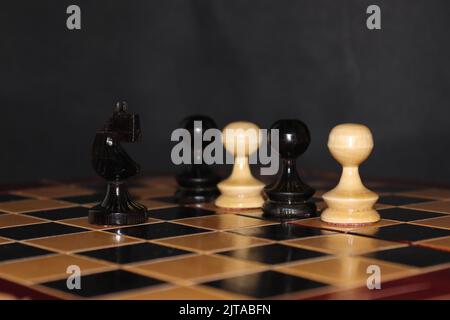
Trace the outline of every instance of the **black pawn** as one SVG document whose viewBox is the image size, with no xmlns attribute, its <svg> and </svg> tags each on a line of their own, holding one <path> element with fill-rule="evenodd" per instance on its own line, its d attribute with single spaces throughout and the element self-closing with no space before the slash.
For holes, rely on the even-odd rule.
<svg viewBox="0 0 450 320">
<path fill-rule="evenodd" d="M 216 198 L 219 194 L 217 184 L 220 179 L 203 160 L 202 158 L 203 150 L 210 142 L 202 142 L 199 149 L 194 147 L 194 140 L 196 137 L 202 139 L 203 133 L 209 129 L 215 129 L 218 127 L 212 118 L 201 115 L 194 115 L 184 119 L 181 123 L 180 127 L 188 130 L 191 136 L 191 164 L 186 164 L 182 171 L 176 175 L 176 179 L 178 186 L 175 196 L 176 201 L 181 204 L 190 204 L 210 202 Z M 202 159 L 202 163 L 196 163 L 195 158 L 198 162 Z"/>
<path fill-rule="evenodd" d="M 272 125 L 271 129 L 279 129 L 279 152 L 281 159 L 281 168 L 276 181 L 272 184 L 265 187 L 264 192 L 267 198 L 263 206 L 264 216 L 266 217 L 280 219 L 295 219 L 311 217 L 316 215 L 316 207 L 314 203 L 308 200 L 315 194 L 315 190 L 303 182 L 299 177 L 296 166 L 296 159 L 305 152 L 309 145 L 311 140 L 309 131 L 306 125 L 302 122 L 298 120 L 279 120 Z M 270 139 L 269 134 L 269 143 L 274 149 L 274 145 Z"/>
<path fill-rule="evenodd" d="M 139 173 L 140 167 L 128 154 L 122 146 L 122 143 L 135 143 L 140 139 L 141 133 L 139 119 L 139 115 L 128 113 L 126 102 L 118 102 L 112 115 L 103 128 L 97 131 L 92 148 L 92 165 L 97 174 L 107 181 L 107 190 L 103 201 L 99 204 L 89 209 L 89 223 L 99 225 L 125 225 L 142 223 L 147 221 L 147 208 L 143 205 L 135 201 L 130 197 L 127 186 L 127 179 Z"/>
</svg>

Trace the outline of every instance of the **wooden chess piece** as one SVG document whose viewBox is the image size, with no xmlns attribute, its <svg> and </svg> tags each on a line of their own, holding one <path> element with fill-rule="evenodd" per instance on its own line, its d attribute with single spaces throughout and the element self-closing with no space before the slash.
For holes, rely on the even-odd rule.
<svg viewBox="0 0 450 320">
<path fill-rule="evenodd" d="M 140 167 L 127 153 L 121 145 L 121 142 L 126 142 L 133 143 L 139 140 L 141 135 L 139 116 L 135 114 L 131 114 L 127 112 L 127 106 L 126 102 L 118 102 L 112 116 L 101 130 L 97 131 L 92 149 L 92 161 L 93 167 L 98 174 L 107 181 L 107 189 L 105 197 L 101 203 L 89 209 L 89 221 L 91 224 L 104 225 L 124 225 L 144 223 L 147 219 L 147 208 L 143 205 L 131 199 L 128 190 L 126 180 L 135 175 L 140 171 Z"/>
<path fill-rule="evenodd" d="M 216 206 L 224 208 L 233 208 L 240 209 L 261 207 L 264 201 L 261 192 L 264 187 L 262 182 L 254 178 L 250 170 L 249 161 L 249 157 L 252 153 L 256 152 L 261 142 L 261 137 L 259 127 L 253 123 L 240 121 L 231 123 L 224 128 L 222 132 L 222 141 L 227 151 L 234 156 L 234 165 L 230 177 L 217 184 L 221 194 L 215 201 Z"/>
<path fill-rule="evenodd" d="M 380 215 L 372 208 L 378 199 L 378 195 L 366 188 L 362 182 L 359 173 L 359 165 L 368 158 L 373 148 L 373 140 L 371 132 L 366 126 L 358 124 L 342 124 L 333 128 L 330 133 L 328 143 L 328 147 L 332 155 L 343 167 L 342 175 L 338 185 L 333 189 L 322 196 L 329 207 L 321 213 L 321 220 L 328 223 L 346 225 L 354 225 L 374 223 L 380 220 Z"/>
<path fill-rule="evenodd" d="M 175 194 L 175 198 L 178 203 L 185 204 L 189 204 L 209 202 L 215 199 L 219 194 L 217 187 L 220 178 L 211 170 L 209 166 L 205 164 L 202 157 L 204 149 L 210 142 L 203 141 L 203 135 L 206 130 L 210 129 L 217 128 L 216 123 L 209 117 L 201 115 L 194 115 L 184 119 L 179 126 L 189 131 L 191 138 L 191 163 L 184 166 L 183 171 L 176 175 L 176 179 L 178 186 Z M 198 147 L 193 143 L 196 138 L 203 142 Z"/>
<path fill-rule="evenodd" d="M 308 200 L 315 194 L 315 190 L 301 180 L 298 174 L 296 163 L 296 159 L 305 152 L 309 145 L 311 140 L 309 131 L 306 125 L 302 122 L 298 120 L 280 120 L 271 125 L 271 130 L 278 130 L 279 137 L 278 152 L 282 159 L 281 168 L 277 180 L 272 184 L 265 187 L 264 192 L 267 198 L 263 206 L 264 216 L 279 219 L 295 219 L 313 217 L 316 213 L 316 207 L 314 203 Z M 273 149 L 273 144 L 269 137 L 269 143 Z"/>
</svg>

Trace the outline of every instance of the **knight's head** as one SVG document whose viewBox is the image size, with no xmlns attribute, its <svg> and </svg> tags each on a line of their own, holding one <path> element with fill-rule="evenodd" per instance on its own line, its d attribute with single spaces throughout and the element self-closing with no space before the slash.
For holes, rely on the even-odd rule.
<svg viewBox="0 0 450 320">
<path fill-rule="evenodd" d="M 141 133 L 139 117 L 137 114 L 132 114 L 127 111 L 128 104 L 124 101 L 120 102 L 117 102 L 112 116 L 107 122 L 104 128 L 104 131 L 112 135 L 120 141 L 125 142 L 134 142 L 138 141 L 141 137 Z"/>
</svg>

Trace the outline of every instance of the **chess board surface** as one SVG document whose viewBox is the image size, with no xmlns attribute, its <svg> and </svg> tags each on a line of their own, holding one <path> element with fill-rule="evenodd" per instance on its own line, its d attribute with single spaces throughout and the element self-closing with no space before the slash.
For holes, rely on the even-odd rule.
<svg viewBox="0 0 450 320">
<path fill-rule="evenodd" d="M 290 221 L 286 223 L 263 219 L 261 210 L 222 210 L 211 204 L 184 206 L 177 205 L 172 198 L 176 185 L 172 177 L 146 177 L 133 182 L 130 192 L 148 207 L 150 217 L 146 223 L 128 227 L 94 226 L 87 222 L 88 208 L 103 198 L 104 186 L 100 183 L 45 183 L 32 187 L 3 191 L 0 195 L 0 293 L 1 297 L 76 299 L 100 298 L 105 299 L 322 299 L 344 298 L 379 299 L 412 298 L 450 298 L 450 189 L 368 181 L 367 185 L 381 195 L 377 207 L 382 218 L 377 224 L 363 227 L 338 227 L 323 223 L 317 218 Z M 317 191 L 314 198 L 320 210 L 325 208 L 320 196 L 335 184 L 336 179 L 308 179 Z M 380 266 L 382 290 L 369 290 L 366 285 L 368 276 L 367 267 L 373 265 Z M 76 265 L 81 269 L 81 289 L 68 290 L 67 285 L 67 266 Z"/>
</svg>

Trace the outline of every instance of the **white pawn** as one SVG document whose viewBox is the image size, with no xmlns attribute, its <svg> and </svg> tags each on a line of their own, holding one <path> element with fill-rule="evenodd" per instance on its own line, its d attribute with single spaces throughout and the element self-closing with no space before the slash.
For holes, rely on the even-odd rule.
<svg viewBox="0 0 450 320">
<path fill-rule="evenodd" d="M 321 215 L 321 220 L 328 223 L 348 225 L 373 223 L 380 220 L 380 215 L 372 208 L 378 199 L 378 195 L 366 188 L 362 182 L 359 173 L 359 165 L 368 158 L 373 148 L 373 140 L 371 132 L 366 126 L 358 124 L 342 124 L 333 128 L 329 136 L 328 147 L 332 155 L 343 167 L 342 175 L 338 185 L 333 189 L 322 196 L 328 206 Z"/>
<path fill-rule="evenodd" d="M 222 132 L 222 141 L 227 151 L 234 156 L 234 164 L 231 176 L 217 184 L 221 194 L 215 201 L 216 206 L 224 208 L 237 208 L 241 209 L 250 208 L 257 208 L 261 207 L 264 201 L 262 195 L 262 191 L 264 184 L 252 176 L 249 165 L 249 155 L 257 151 L 261 142 L 261 137 L 259 127 L 253 123 L 240 121 L 231 123 L 224 128 Z"/>
</svg>

